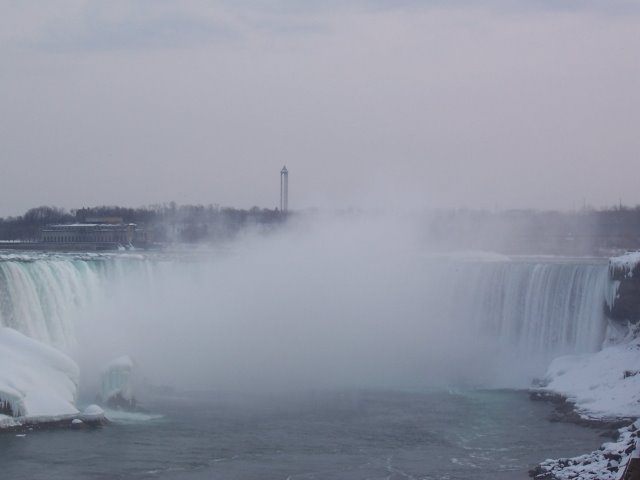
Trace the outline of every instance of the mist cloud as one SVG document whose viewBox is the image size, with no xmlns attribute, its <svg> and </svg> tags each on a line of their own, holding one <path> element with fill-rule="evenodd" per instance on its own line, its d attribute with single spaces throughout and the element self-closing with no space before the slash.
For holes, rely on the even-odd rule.
<svg viewBox="0 0 640 480">
<path fill-rule="evenodd" d="M 250 236 L 234 244 L 232 250 L 216 255 L 156 259 L 146 266 L 128 259 L 122 266 L 131 268 L 124 278 L 110 286 L 103 300 L 97 298 L 78 320 L 79 334 L 77 356 L 86 377 L 82 384 L 93 385 L 103 364 L 125 352 L 137 360 L 141 375 L 153 384 L 196 390 L 249 391 L 383 387 L 421 388 L 445 385 L 526 385 L 533 370 L 547 365 L 534 355 L 513 365 L 513 350 L 501 350 L 492 334 L 486 332 L 470 318 L 457 316 L 454 305 L 463 304 L 470 292 L 454 290 L 451 275 L 459 268 L 448 260 L 444 262 L 427 254 L 412 221 L 358 216 L 305 222 L 265 238 Z"/>
</svg>

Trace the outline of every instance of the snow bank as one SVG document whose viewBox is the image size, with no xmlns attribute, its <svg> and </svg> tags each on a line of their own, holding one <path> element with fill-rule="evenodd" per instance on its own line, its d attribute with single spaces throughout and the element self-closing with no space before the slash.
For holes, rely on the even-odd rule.
<svg viewBox="0 0 640 480">
<path fill-rule="evenodd" d="M 606 419 L 614 417 L 627 417 L 640 418 L 640 337 L 622 344 L 610 346 L 594 354 L 559 357 L 552 362 L 545 377 L 545 390 L 563 395 L 574 404 L 578 413 L 585 418 Z"/>
<path fill-rule="evenodd" d="M 577 413 L 584 418 L 607 420 L 615 418 L 640 418 L 640 338 L 635 338 L 610 346 L 594 354 L 566 356 L 555 359 L 551 364 L 546 374 L 544 390 L 562 395 L 575 405 Z M 552 459 L 545 460 L 532 472 L 535 479 L 580 480 L 618 480 L 631 457 L 639 455 L 636 447 L 640 430 L 640 420 L 620 430 L 618 441 L 606 443 L 598 450 L 591 453 L 572 458 Z"/>
<path fill-rule="evenodd" d="M 0 419 L 0 427 L 16 425 L 24 421 L 46 421 L 60 419 L 78 414 L 75 404 L 79 375 L 78 366 L 68 357 L 54 348 L 27 337 L 11 328 L 0 327 L 0 400 L 4 406 Z"/>
<path fill-rule="evenodd" d="M 640 251 L 636 251 L 632 252 L 629 252 L 621 256 L 610 258 L 609 263 L 610 270 L 619 272 L 623 272 L 626 278 L 632 278 L 634 272 L 640 263 Z"/>
<path fill-rule="evenodd" d="M 635 423 L 627 427 L 619 430 L 619 439 L 614 442 L 605 443 L 600 449 L 591 453 L 572 458 L 566 458 L 553 460 L 549 459 L 542 462 L 534 472 L 534 479 L 581 480 L 619 480 L 631 456 L 637 456 L 635 450 L 638 437 L 639 424 Z"/>
</svg>

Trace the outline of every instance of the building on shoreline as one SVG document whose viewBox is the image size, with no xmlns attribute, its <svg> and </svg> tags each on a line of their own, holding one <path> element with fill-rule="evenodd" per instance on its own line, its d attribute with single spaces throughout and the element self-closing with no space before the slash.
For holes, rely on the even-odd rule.
<svg viewBox="0 0 640 480">
<path fill-rule="evenodd" d="M 111 250 L 126 247 L 147 247 L 148 241 L 146 230 L 133 223 L 122 223 L 122 219 L 114 218 L 107 219 L 92 219 L 94 223 L 80 223 L 48 225 L 41 229 L 39 245 L 46 249 L 66 250 L 70 249 L 91 250 Z"/>
<path fill-rule="evenodd" d="M 110 243 L 124 245 L 133 244 L 135 237 L 136 224 L 112 224 L 90 223 L 77 223 L 73 224 L 65 224 L 51 225 L 44 227 L 41 231 L 41 243 Z"/>
</svg>

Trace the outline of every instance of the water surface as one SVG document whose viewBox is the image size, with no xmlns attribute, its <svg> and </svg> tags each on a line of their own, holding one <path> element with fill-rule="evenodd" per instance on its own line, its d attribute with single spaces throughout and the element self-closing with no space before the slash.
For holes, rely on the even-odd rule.
<svg viewBox="0 0 640 480">
<path fill-rule="evenodd" d="M 420 392 L 369 390 L 341 392 L 312 392 L 284 395 L 177 394 L 149 399 L 146 406 L 158 416 L 118 416 L 112 425 L 98 430 L 33 432 L 23 436 L 0 434 L 0 461 L 4 479 L 57 479 L 381 479 L 526 479 L 529 467 L 545 458 L 573 455 L 593 450 L 603 442 L 597 431 L 571 425 L 547 422 L 550 405 L 530 401 L 524 391 L 440 391 Z"/>
</svg>

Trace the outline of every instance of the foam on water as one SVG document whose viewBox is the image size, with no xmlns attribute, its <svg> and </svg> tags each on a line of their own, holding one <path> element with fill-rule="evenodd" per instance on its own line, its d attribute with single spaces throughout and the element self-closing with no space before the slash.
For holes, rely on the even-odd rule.
<svg viewBox="0 0 640 480">
<path fill-rule="evenodd" d="M 109 421 L 120 424 L 132 424 L 157 420 L 164 418 L 164 415 L 158 414 L 139 412 L 130 412 L 119 410 L 106 409 L 105 412 L 105 416 Z"/>
</svg>

